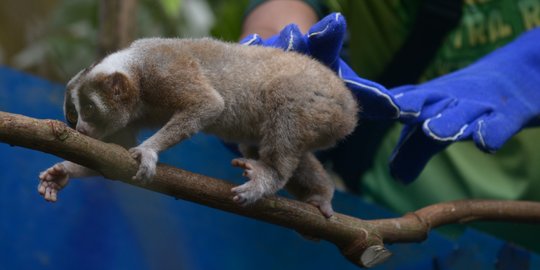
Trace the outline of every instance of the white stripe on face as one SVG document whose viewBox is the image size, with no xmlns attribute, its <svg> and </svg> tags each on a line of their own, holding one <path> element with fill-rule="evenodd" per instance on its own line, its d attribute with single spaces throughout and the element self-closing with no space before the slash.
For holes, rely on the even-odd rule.
<svg viewBox="0 0 540 270">
<path fill-rule="evenodd" d="M 95 93 L 91 93 L 91 94 L 89 97 L 89 98 L 94 104 L 95 105 L 98 112 L 107 112 L 108 110 L 105 104 L 101 98 L 100 96 Z"/>
</svg>

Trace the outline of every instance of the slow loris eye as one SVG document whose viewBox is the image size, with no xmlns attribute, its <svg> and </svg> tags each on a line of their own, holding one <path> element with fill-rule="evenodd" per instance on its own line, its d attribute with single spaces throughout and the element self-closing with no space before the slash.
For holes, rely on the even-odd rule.
<svg viewBox="0 0 540 270">
<path fill-rule="evenodd" d="M 78 115 L 76 111 L 77 110 L 72 109 L 68 109 L 66 112 L 66 119 L 69 125 L 72 127 L 76 126 L 78 119 Z"/>
</svg>

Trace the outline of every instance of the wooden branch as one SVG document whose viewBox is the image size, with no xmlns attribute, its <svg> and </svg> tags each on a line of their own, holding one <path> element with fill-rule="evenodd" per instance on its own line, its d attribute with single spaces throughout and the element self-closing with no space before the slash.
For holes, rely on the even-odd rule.
<svg viewBox="0 0 540 270">
<path fill-rule="evenodd" d="M 399 218 L 372 220 L 363 220 L 337 213 L 331 219 L 325 219 L 315 207 L 304 203 L 275 196 L 267 197 L 248 207 L 241 207 L 232 201 L 231 183 L 160 164 L 153 182 L 145 186 L 130 181 L 131 177 L 137 171 L 138 165 L 124 148 L 96 140 L 78 133 L 59 121 L 53 120 L 40 120 L 4 112 L 0 112 L 0 141 L 53 154 L 99 171 L 107 178 L 120 180 L 126 183 L 204 205 L 293 229 L 301 233 L 333 242 L 349 260 L 359 266 L 370 267 L 385 261 L 391 254 L 382 243 L 410 242 L 418 242 L 425 239 L 430 229 L 445 224 L 478 220 L 492 220 L 540 223 L 540 202 L 469 200 L 449 202 L 429 206 Z"/>
</svg>

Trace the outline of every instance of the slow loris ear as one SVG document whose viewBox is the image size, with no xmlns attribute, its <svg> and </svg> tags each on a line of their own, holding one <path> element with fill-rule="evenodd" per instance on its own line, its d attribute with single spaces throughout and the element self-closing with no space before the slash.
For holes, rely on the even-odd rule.
<svg viewBox="0 0 540 270">
<path fill-rule="evenodd" d="M 114 100 L 118 102 L 122 102 L 126 103 L 133 99 L 137 95 L 136 90 L 133 84 L 128 77 L 124 74 L 119 72 L 115 72 L 107 76 L 105 81 L 107 88 L 111 93 Z"/>
</svg>

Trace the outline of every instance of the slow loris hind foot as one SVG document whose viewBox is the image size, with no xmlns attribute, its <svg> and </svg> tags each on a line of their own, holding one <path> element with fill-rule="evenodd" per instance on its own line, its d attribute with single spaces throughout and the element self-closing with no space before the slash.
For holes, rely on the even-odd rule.
<svg viewBox="0 0 540 270">
<path fill-rule="evenodd" d="M 262 162 L 250 159 L 240 158 L 231 160 L 232 165 L 244 169 L 243 176 L 250 180 L 245 183 L 230 190 L 234 193 L 233 201 L 245 206 L 256 201 L 266 194 L 272 194 L 280 189 L 278 177 L 275 171 Z"/>
</svg>

